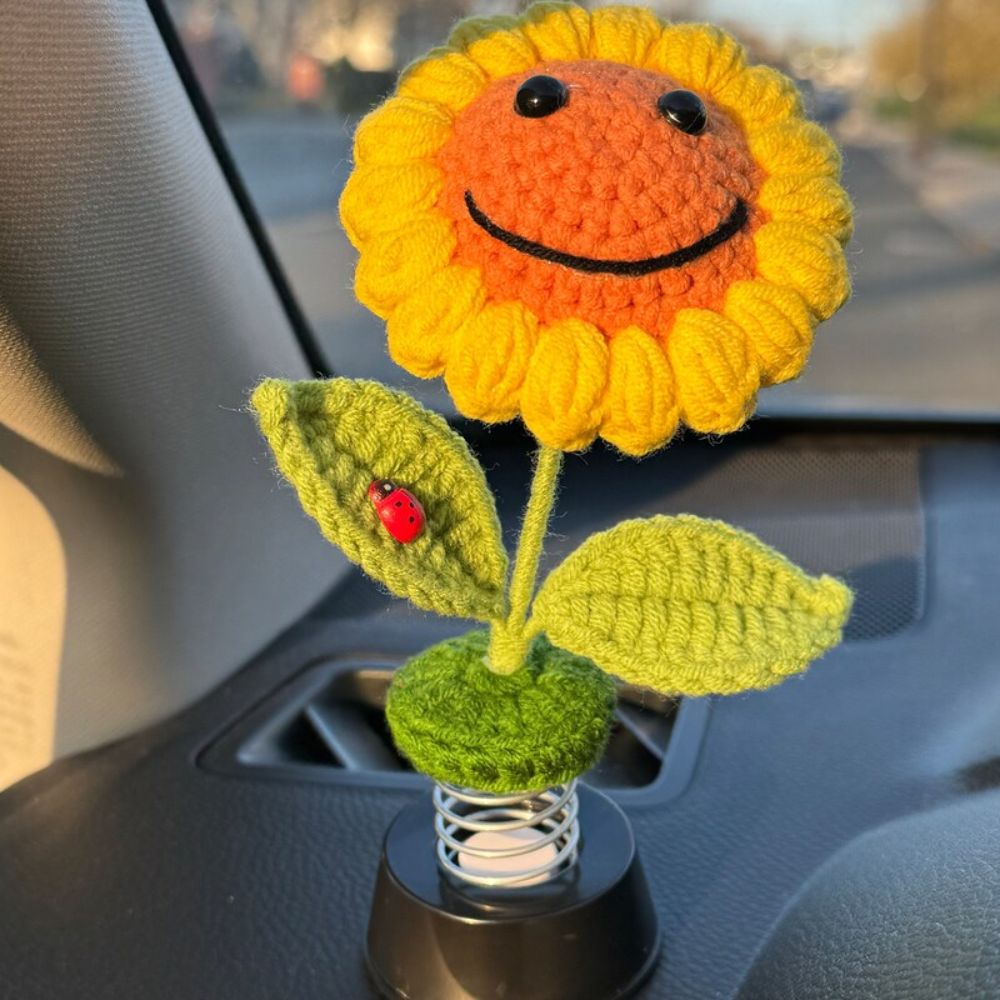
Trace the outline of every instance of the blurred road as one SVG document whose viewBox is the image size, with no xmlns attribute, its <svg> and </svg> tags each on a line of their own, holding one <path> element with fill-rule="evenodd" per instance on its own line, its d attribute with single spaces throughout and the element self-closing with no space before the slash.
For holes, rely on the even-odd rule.
<svg viewBox="0 0 1000 1000">
<path fill-rule="evenodd" d="M 845 147 L 845 181 L 857 208 L 857 234 L 848 251 L 856 289 L 852 302 L 820 329 L 808 371 L 798 382 L 768 390 L 761 397 L 761 411 L 772 413 L 903 413 L 1000 414 L 1000 252 L 989 250 L 932 217 L 888 163 L 877 143 Z M 224 132 L 292 283 L 337 373 L 374 377 L 408 388 L 429 404 L 448 410 L 450 403 L 439 381 L 424 382 L 410 378 L 387 359 L 382 325 L 355 302 L 351 289 L 354 255 L 336 220 L 336 200 L 349 171 L 350 133 L 354 123 L 331 117 L 276 115 L 222 121 Z"/>
</svg>

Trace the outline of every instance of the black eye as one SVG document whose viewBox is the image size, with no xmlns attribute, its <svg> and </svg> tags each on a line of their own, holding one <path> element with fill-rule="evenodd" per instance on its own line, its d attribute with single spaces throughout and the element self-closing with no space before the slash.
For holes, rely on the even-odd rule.
<svg viewBox="0 0 1000 1000">
<path fill-rule="evenodd" d="M 516 94 L 514 104 L 515 111 L 521 116 L 529 118 L 538 118 L 550 115 L 565 105 L 568 99 L 568 92 L 566 86 L 556 78 L 543 75 L 539 75 L 530 78 L 521 85 Z"/>
<path fill-rule="evenodd" d="M 703 132 L 707 124 L 707 112 L 701 99 L 694 93 L 684 90 L 675 90 L 663 94 L 657 101 L 657 109 L 669 123 L 686 134 L 697 135 Z"/>
</svg>

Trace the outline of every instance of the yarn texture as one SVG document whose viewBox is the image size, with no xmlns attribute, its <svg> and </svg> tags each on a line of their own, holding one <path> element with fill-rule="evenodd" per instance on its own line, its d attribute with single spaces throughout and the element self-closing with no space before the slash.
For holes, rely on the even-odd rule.
<svg viewBox="0 0 1000 1000">
<path fill-rule="evenodd" d="M 538 454 L 529 500 L 526 508 L 515 562 L 509 588 L 509 610 L 506 619 L 493 624 L 487 656 L 487 662 L 491 669 L 500 673 L 511 673 L 521 668 L 531 643 L 531 637 L 526 626 L 527 613 L 534 594 L 538 566 L 555 497 L 556 486 L 562 463 L 562 454 L 559 450 L 542 447 Z"/>
<path fill-rule="evenodd" d="M 590 537 L 547 577 L 535 601 L 531 629 L 544 632 L 559 646 L 592 659 L 600 667 L 636 685 L 650 687 L 667 694 L 703 695 L 769 687 L 804 669 L 811 661 L 840 642 L 853 599 L 849 588 L 829 575 L 814 579 L 752 535 L 720 522 L 690 516 L 630 520 Z"/>
<path fill-rule="evenodd" d="M 668 442 L 681 424 L 711 435 L 736 431 L 751 417 L 759 388 L 797 377 L 808 359 L 815 327 L 843 304 L 851 290 L 843 251 L 852 229 L 851 206 L 839 183 L 840 155 L 823 129 L 805 119 L 796 86 L 774 69 L 750 65 L 740 44 L 710 25 L 668 24 L 646 9 L 542 2 L 515 17 L 472 18 L 457 25 L 446 44 L 404 70 L 394 95 L 361 122 L 354 138 L 354 168 L 340 200 L 341 219 L 360 255 L 354 285 L 359 299 L 386 321 L 389 354 L 420 378 L 442 376 L 460 412 L 488 423 L 521 418 L 540 445 L 512 572 L 484 471 L 449 424 L 406 395 L 377 383 L 339 378 L 300 382 L 266 379 L 251 400 L 277 464 L 326 538 L 377 580 L 421 608 L 490 625 L 418 653 L 395 675 L 385 709 L 394 740 L 418 770 L 440 781 L 490 792 L 535 791 L 573 779 L 600 759 L 612 725 L 616 678 L 668 694 L 703 695 L 767 688 L 798 672 L 839 642 L 853 601 L 849 588 L 829 576 L 811 577 L 753 536 L 727 525 L 686 515 L 627 521 L 587 539 L 535 588 L 564 452 L 585 449 L 599 436 L 627 454 L 640 457 Z M 393 506 L 388 533 L 368 495 Z M 424 528 L 406 514 L 404 499 L 420 502 Z"/>
<path fill-rule="evenodd" d="M 850 287 L 843 249 L 852 231 L 851 204 L 839 183 L 840 155 L 823 129 L 805 119 L 795 84 L 772 68 L 749 65 L 744 49 L 723 31 L 707 25 L 669 24 L 641 7 L 604 7 L 590 12 L 569 3 L 536 3 L 517 17 L 473 18 L 459 23 L 445 44 L 404 70 L 395 94 L 360 123 L 355 136 L 354 167 L 340 202 L 341 219 L 360 255 L 355 284 L 358 298 L 387 322 L 390 355 L 420 378 L 442 375 L 459 411 L 487 423 L 521 417 L 535 437 L 549 448 L 578 451 L 600 436 L 627 454 L 640 456 L 665 444 L 681 424 L 706 433 L 729 433 L 753 413 L 759 388 L 798 376 L 808 359 L 814 327 L 846 301 Z M 537 74 L 555 77 L 567 88 L 566 104 L 545 117 L 522 117 L 514 109 L 518 88 Z M 657 109 L 658 98 L 678 88 L 695 92 L 704 104 L 708 125 L 697 135 L 673 127 Z"/>
<path fill-rule="evenodd" d="M 494 792 L 534 791 L 565 782 L 590 768 L 600 758 L 609 734 L 615 701 L 613 680 L 584 659 L 556 648 L 541 636 L 532 643 L 523 667 L 511 675 L 498 675 L 486 668 L 487 632 L 478 631 L 441 643 L 414 657 L 398 672 L 389 691 L 386 713 L 396 744 L 418 770 L 439 781 Z"/>
<path fill-rule="evenodd" d="M 406 395 L 374 382 L 340 378 L 318 381 L 264 380 L 253 392 L 251 403 L 282 474 L 294 485 L 304 510 L 316 520 L 324 536 L 376 579 L 417 606 L 443 614 L 489 621 L 505 613 L 504 589 L 507 565 L 495 505 L 481 468 L 463 439 L 442 419 Z M 385 531 L 368 497 L 368 486 L 375 480 L 389 480 L 412 489 L 424 508 L 427 523 L 423 534 L 410 544 L 399 544 Z"/>
</svg>

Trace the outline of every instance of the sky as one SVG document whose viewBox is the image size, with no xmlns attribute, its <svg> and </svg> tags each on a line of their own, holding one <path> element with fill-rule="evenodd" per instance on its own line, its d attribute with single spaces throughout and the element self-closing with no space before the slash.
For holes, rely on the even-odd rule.
<svg viewBox="0 0 1000 1000">
<path fill-rule="evenodd" d="M 720 19 L 742 23 L 768 37 L 780 41 L 792 35 L 829 44 L 855 46 L 865 41 L 876 30 L 894 22 L 906 11 L 918 5 L 919 0 L 701 0 L 702 10 L 698 13 L 707 20 Z"/>
</svg>

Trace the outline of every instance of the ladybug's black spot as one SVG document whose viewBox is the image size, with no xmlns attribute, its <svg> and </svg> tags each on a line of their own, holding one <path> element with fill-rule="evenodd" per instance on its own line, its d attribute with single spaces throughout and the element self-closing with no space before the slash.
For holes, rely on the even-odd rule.
<svg viewBox="0 0 1000 1000">
<path fill-rule="evenodd" d="M 403 505 L 402 501 L 396 501 L 395 503 L 395 507 L 399 508 Z"/>
<path fill-rule="evenodd" d="M 411 501 L 409 504 L 410 509 L 414 509 L 414 503 Z"/>
<path fill-rule="evenodd" d="M 409 523 L 413 523 L 415 520 L 414 516 L 411 515 L 409 518 Z"/>
</svg>

